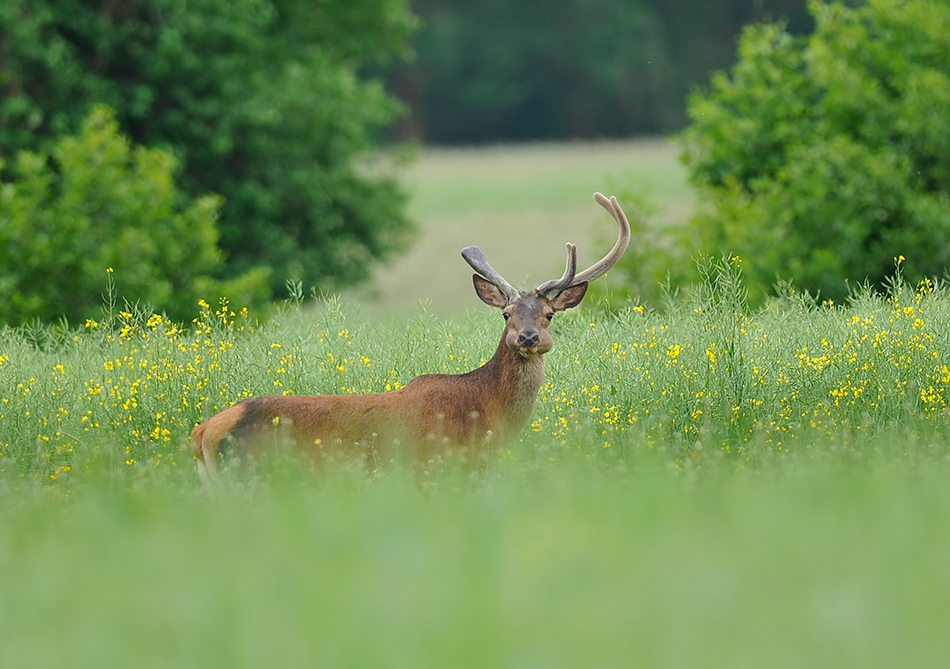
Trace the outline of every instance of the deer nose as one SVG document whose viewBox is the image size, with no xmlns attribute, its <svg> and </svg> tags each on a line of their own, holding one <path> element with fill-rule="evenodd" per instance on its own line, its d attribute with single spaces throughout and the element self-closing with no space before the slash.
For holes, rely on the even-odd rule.
<svg viewBox="0 0 950 669">
<path fill-rule="evenodd" d="M 518 341 L 521 346 L 529 347 L 533 347 L 537 345 L 539 341 L 539 332 L 532 330 L 528 331 L 519 332 Z"/>
</svg>

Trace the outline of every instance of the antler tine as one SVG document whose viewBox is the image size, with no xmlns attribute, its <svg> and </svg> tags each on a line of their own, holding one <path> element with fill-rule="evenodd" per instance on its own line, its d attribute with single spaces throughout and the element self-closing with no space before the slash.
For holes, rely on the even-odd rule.
<svg viewBox="0 0 950 669">
<path fill-rule="evenodd" d="M 590 282 L 600 277 L 612 268 L 624 253 L 630 241 L 631 235 L 630 225 L 615 196 L 608 198 L 597 191 L 594 195 L 595 201 L 611 213 L 620 228 L 618 240 L 608 254 L 598 262 L 574 277 L 572 285 L 576 285 L 582 282 Z"/>
<path fill-rule="evenodd" d="M 496 286 L 504 295 L 510 299 L 517 297 L 519 291 L 510 285 L 488 262 L 483 252 L 476 246 L 468 246 L 461 251 L 462 258 L 479 274 L 484 278 Z"/>
<path fill-rule="evenodd" d="M 567 259 L 565 272 L 560 279 L 547 281 L 538 286 L 536 290 L 539 294 L 549 298 L 571 286 L 573 283 L 576 271 L 576 246 L 571 243 L 566 243 Z"/>
</svg>

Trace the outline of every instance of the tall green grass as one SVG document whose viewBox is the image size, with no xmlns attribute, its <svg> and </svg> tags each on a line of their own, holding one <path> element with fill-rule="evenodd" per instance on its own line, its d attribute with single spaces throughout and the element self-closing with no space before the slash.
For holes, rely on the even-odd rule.
<svg viewBox="0 0 950 669">
<path fill-rule="evenodd" d="M 627 666 L 934 666 L 947 652 L 950 446 L 947 409 L 950 297 L 941 285 L 908 286 L 897 276 L 888 294 L 861 293 L 848 305 L 818 305 L 790 292 L 754 314 L 744 306 L 739 260 L 706 264 L 703 288 L 658 314 L 630 304 L 613 314 L 585 308 L 557 315 L 546 380 L 532 422 L 487 473 L 442 473 L 422 482 L 395 463 L 373 473 L 347 465 L 314 473 L 303 462 L 282 459 L 253 470 L 231 468 L 212 491 L 199 486 L 185 441 L 193 424 L 245 396 L 266 393 L 371 392 L 396 387 L 419 373 L 468 371 L 492 353 L 503 328 L 497 313 L 486 310 L 456 321 L 421 312 L 404 325 L 383 327 L 356 320 L 332 301 L 308 309 L 293 304 L 267 325 L 251 324 L 228 305 L 205 306 L 186 329 L 148 313 L 122 312 L 77 330 L 6 330 L 0 338 L 0 666 Z"/>
</svg>

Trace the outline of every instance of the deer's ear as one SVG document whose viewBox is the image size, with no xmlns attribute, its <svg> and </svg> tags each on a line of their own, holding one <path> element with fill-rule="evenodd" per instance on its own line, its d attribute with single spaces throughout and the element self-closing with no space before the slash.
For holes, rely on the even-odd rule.
<svg viewBox="0 0 950 669">
<path fill-rule="evenodd" d="M 557 294 L 550 302 L 550 306 L 556 311 L 562 311 L 577 306 L 583 299 L 590 284 L 585 281 L 564 290 Z"/>
<path fill-rule="evenodd" d="M 474 273 L 473 279 L 475 290 L 481 300 L 490 306 L 496 307 L 503 310 L 508 304 L 508 299 L 496 285 Z"/>
</svg>

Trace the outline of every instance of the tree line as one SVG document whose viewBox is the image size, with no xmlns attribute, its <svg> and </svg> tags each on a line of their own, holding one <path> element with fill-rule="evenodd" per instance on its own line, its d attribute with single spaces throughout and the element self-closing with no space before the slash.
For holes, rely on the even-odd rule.
<svg viewBox="0 0 950 669">
<path fill-rule="evenodd" d="M 386 74 L 390 88 L 411 110 L 399 123 L 398 136 L 418 138 L 428 143 L 461 143 L 548 139 L 609 137 L 666 133 L 683 128 L 687 124 L 686 97 L 691 89 L 708 84 L 710 72 L 731 66 L 735 59 L 737 38 L 743 25 L 764 20 L 779 20 L 794 34 L 808 33 L 814 23 L 803 0 L 549 0 L 542 4 L 520 0 L 418 0 L 412 5 L 422 24 L 413 44 L 414 58 L 391 68 Z"/>
</svg>

